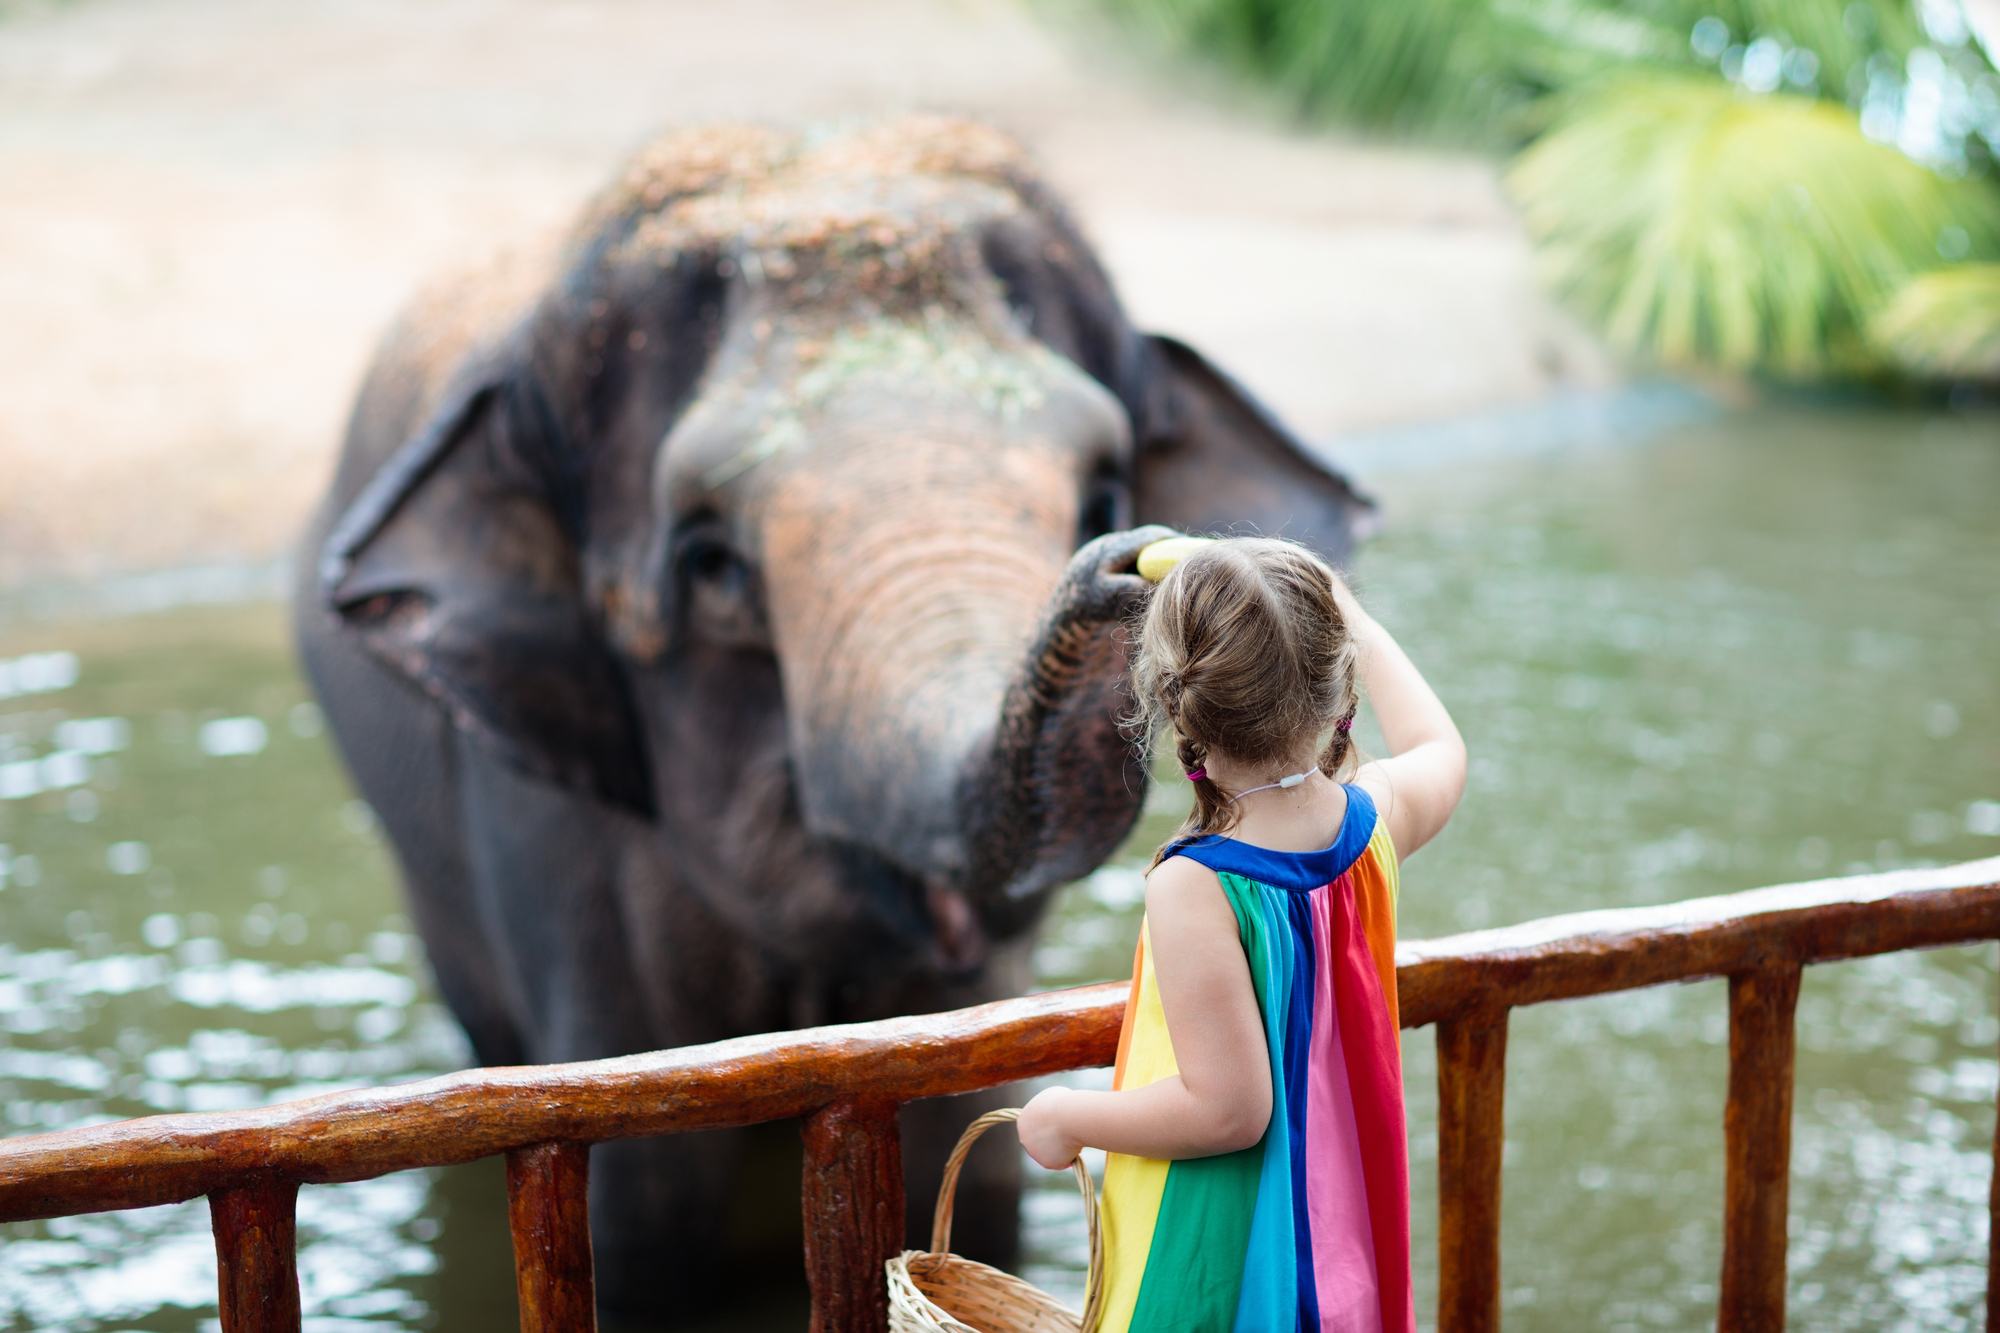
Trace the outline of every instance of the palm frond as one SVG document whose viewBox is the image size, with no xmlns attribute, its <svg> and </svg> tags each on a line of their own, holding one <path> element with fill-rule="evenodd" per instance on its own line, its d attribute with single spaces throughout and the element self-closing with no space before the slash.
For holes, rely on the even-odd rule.
<svg viewBox="0 0 2000 1333">
<path fill-rule="evenodd" d="M 1960 265 L 1919 275 L 1903 285 L 1868 325 L 1869 338 L 1885 357 L 1909 374 L 1926 380 L 1972 382 L 2000 386 L 2000 262 Z"/>
<path fill-rule="evenodd" d="M 1711 80 L 1647 76 L 1610 81 L 1567 101 L 1556 125 L 1517 158 L 1507 177 L 1553 288 L 1623 350 L 1673 365 L 1718 367 L 1805 379 L 1868 372 L 1878 364 L 1865 333 L 1867 321 L 1910 276 L 1939 264 L 1941 253 L 2000 257 L 2000 193 L 1982 181 L 1947 178 L 1864 136 L 1852 112 L 1831 103 L 1788 95 L 1750 96 Z"/>
</svg>

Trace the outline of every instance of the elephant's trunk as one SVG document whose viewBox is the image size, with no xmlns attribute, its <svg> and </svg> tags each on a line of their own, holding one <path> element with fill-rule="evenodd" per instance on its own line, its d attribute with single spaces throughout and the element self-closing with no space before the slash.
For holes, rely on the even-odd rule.
<svg viewBox="0 0 2000 1333">
<path fill-rule="evenodd" d="M 905 440 L 896 448 L 846 447 L 839 472 L 775 494 L 764 528 L 769 605 L 783 668 L 798 796 L 806 826 L 838 849 L 853 881 L 900 936 L 931 947 L 939 964 L 958 971 L 978 966 L 992 941 L 1025 928 L 1047 887 L 1085 872 L 1114 847 L 1137 813 L 1145 782 L 1116 726 L 1127 652 L 1118 621 L 1143 586 L 1129 570 L 1141 539 L 1129 532 L 1098 540 L 1071 555 L 1075 484 L 1056 451 L 1003 443 L 981 450 L 934 448 L 915 469 Z"/>
<path fill-rule="evenodd" d="M 1127 687 L 1129 614 L 1147 586 L 1134 571 L 1138 550 L 1172 533 L 1155 527 L 1107 534 L 1076 551 L 1043 613 L 1034 640 L 1006 694 L 984 767 L 965 769 L 959 794 L 962 819 L 973 841 L 971 888 L 993 928 L 1007 934 L 1031 921 L 1047 888 L 1089 872 L 1116 848 L 1135 820 L 1146 789 L 1147 771 L 1122 720 L 1133 705 Z"/>
</svg>

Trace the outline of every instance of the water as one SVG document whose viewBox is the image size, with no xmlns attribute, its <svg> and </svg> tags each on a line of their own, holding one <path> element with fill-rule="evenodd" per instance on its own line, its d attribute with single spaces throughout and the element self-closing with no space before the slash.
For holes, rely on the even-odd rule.
<svg viewBox="0 0 2000 1333">
<path fill-rule="evenodd" d="M 2000 524 L 2000 454 L 1991 420 L 1791 407 L 1667 422 L 1536 416 L 1356 446 L 1392 520 L 1358 570 L 1365 597 L 1423 665 L 1460 720 L 1474 755 L 1469 796 L 1453 826 L 1406 869 L 1402 929 L 1414 938 L 1593 907 L 1649 903 L 1834 873 L 1959 860 L 2000 852 Z M 11 1135 L 157 1111 L 219 1109 L 456 1068 L 466 1049 L 430 989 L 367 812 L 350 799 L 287 651 L 278 607 L 255 601 L 106 617 L 0 622 L 0 1115 Z M 1800 1000 L 1790 1286 L 1794 1322 L 1815 1329 L 1966 1326 L 1980 1317 L 1999 1023 L 1992 945 L 1810 968 Z M 1720 1249 L 1726 990 L 1712 982 L 1516 1012 L 1509 1041 L 1503 1249 L 1506 1318 L 1517 1329 L 1693 1328 L 1712 1322 Z M 301 1192 L 301 1277 L 309 1329 L 507 1328 L 514 1320 L 501 1174 L 491 1163 Z M 0 1227 L 0 1329 L 213 1329 L 213 1252 L 204 1204 Z M 1058 905 L 1039 957 L 1049 985 L 1123 976 L 1129 966 L 1144 858 L 1176 821 L 1184 794 L 1168 784 L 1121 856 Z M 1420 1310 L 1435 1308 L 1435 1068 L 1429 1032 L 1406 1036 Z M 1079 1212 L 1061 1177 L 1046 1177 L 1025 1203 L 1032 1279 L 1073 1293 L 1081 1266 Z"/>
</svg>

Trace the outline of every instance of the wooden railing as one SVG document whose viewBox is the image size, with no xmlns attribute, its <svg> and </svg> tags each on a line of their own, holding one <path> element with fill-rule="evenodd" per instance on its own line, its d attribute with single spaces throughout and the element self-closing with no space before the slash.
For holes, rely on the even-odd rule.
<svg viewBox="0 0 2000 1333">
<path fill-rule="evenodd" d="M 299 1329 L 293 1212 L 297 1188 L 505 1154 L 522 1323 L 526 1333 L 570 1333 L 595 1327 L 586 1196 L 588 1143 L 802 1117 L 805 1157 L 802 1196 L 815 1331 L 883 1328 L 883 1262 L 904 1246 L 901 1156 L 895 1109 L 903 1102 L 1111 1062 L 1127 988 L 1122 983 L 1047 993 L 948 1013 L 760 1036 L 590 1063 L 475 1070 L 407 1085 L 339 1093 L 238 1113 L 157 1116 L 0 1142 L 0 1221 L 166 1204 L 208 1195 L 219 1262 L 221 1320 L 225 1333 Z M 1512 1007 L 1702 978 L 1729 977 L 1730 1061 L 1725 1119 L 1726 1201 L 1719 1325 L 1725 1331 L 1781 1328 L 1784 1314 L 1794 1003 L 1805 964 L 2000 937 L 2000 858 L 1942 868 L 1817 882 L 1641 909 L 1590 912 L 1400 947 L 1398 969 L 1403 1026 L 1438 1025 L 1441 1329 L 1482 1330 L 1499 1326 L 1499 1203 L 1507 1014 Z M 1988 1325 L 2000 1329 L 1999 1262 L 1989 1270 Z M 2000 1213 L 2000 1175 L 1990 1203 Z"/>
</svg>

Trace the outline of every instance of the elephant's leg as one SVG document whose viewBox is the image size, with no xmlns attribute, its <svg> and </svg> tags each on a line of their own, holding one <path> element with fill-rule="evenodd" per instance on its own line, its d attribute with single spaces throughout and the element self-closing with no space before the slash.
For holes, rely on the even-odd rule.
<svg viewBox="0 0 2000 1333">
<path fill-rule="evenodd" d="M 599 1143 L 590 1151 L 590 1214 L 598 1297 L 603 1308 L 636 1327 L 679 1328 L 749 1290 L 768 1297 L 773 1275 L 796 1272 L 800 1255 L 799 1138 L 795 1125 L 782 1124 Z M 567 891 L 594 904 L 589 911 L 573 906 L 559 927 L 547 922 L 539 933 L 540 993 L 546 1030 L 534 1057 L 551 1062 L 585 1061 L 712 1040 L 718 1036 L 701 1011 L 678 1011 L 664 1030 L 655 1024 L 640 988 L 663 985 L 634 968 L 614 897 L 589 894 L 588 886 L 601 882 L 587 857 L 577 855 Z M 741 973 L 712 955 L 703 961 L 727 975 Z M 529 878 L 530 885 L 559 882 L 552 873 Z M 514 813 L 532 825 L 532 817 L 518 805 Z"/>
<path fill-rule="evenodd" d="M 795 1124 L 776 1124 L 601 1143 L 591 1150 L 589 1201 L 598 1297 L 605 1310 L 661 1328 L 681 1328 L 690 1319 L 753 1290 L 761 1301 L 782 1297 L 794 1287 L 802 1300 L 803 1282 L 796 1278 L 801 1251 L 800 1180 L 802 1149 Z M 605 1053 L 580 1044 L 564 1050 L 557 1059 L 593 1058 Z"/>
<path fill-rule="evenodd" d="M 741 1131 L 712 1131 L 596 1144 L 590 1152 L 589 1207 L 598 1297 L 603 1308 L 644 1326 L 670 1328 L 706 1308 L 729 1250 L 725 1223 L 740 1185 L 745 1145 Z M 597 973 L 566 971 L 567 984 L 556 993 L 547 1045 L 537 1052 L 538 1058 L 555 1062 L 585 1061 L 679 1043 L 673 1033 L 660 1037 L 643 1029 L 631 982 L 615 952 L 599 952 Z M 558 950 L 548 964 L 559 969 L 563 960 Z"/>
<path fill-rule="evenodd" d="M 626 1318 L 663 1320 L 704 1307 L 723 1257 L 723 1226 L 741 1157 L 741 1134 L 725 1131 L 603 1143 L 592 1147 L 590 1167 L 590 1214 L 599 1302 Z"/>
<path fill-rule="evenodd" d="M 458 739 L 443 712 L 373 658 L 317 604 L 317 589 L 309 573 L 298 595 L 295 628 L 300 654 L 332 733 L 361 797 L 371 806 L 395 854 L 414 923 L 426 944 L 428 959 L 442 997 L 467 1032 L 478 1064 L 517 1064 L 527 1059 L 516 996 L 507 987 L 486 935 L 478 927 L 477 890 L 465 854 L 465 835 L 459 800 Z"/>
<path fill-rule="evenodd" d="M 1018 1222 L 1022 1154 L 1012 1129 L 996 1128 L 987 1132 L 970 1154 L 961 1173 L 954 1212 L 953 1251 L 1001 1267 L 1013 1264 L 1018 1253 Z M 932 1214 L 945 1160 L 968 1123 L 990 1109 L 1020 1105 L 1025 1092 L 1017 1087 L 1004 1087 L 981 1092 L 909 1103 L 901 1111 L 908 1239 L 912 1245 L 929 1245 Z M 914 981 L 891 985 L 856 997 L 852 1009 L 839 1016 L 848 1021 L 900 1014 L 941 1012 L 1023 993 L 1031 986 L 1031 938 L 1022 937 L 998 948 L 979 977 L 963 982 Z"/>
</svg>

